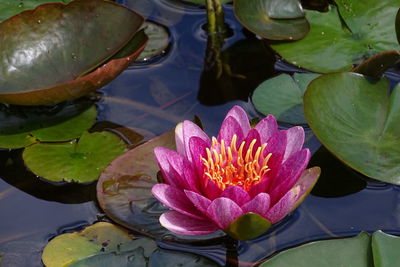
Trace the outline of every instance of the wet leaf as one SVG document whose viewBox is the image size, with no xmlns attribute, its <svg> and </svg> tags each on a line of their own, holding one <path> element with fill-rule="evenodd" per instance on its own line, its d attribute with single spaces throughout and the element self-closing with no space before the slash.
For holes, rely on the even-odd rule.
<svg viewBox="0 0 400 267">
<path fill-rule="evenodd" d="M 246 213 L 235 220 L 225 231 L 232 237 L 237 240 L 248 240 L 253 239 L 261 235 L 267 231 L 271 226 L 271 222 L 270 222 L 258 214 L 254 213 Z"/>
<path fill-rule="evenodd" d="M 5 21 L 0 24 L 0 48 L 2 52 L 0 56 L 0 72 L 2 73 L 0 101 L 13 104 L 28 105 L 33 105 L 55 103 L 69 99 L 79 97 L 101 87 L 110 81 L 132 62 L 141 51 L 145 42 L 141 37 L 142 42 L 137 51 L 129 56 L 111 61 L 106 64 L 102 65 L 134 38 L 137 31 L 143 22 L 143 18 L 134 12 L 113 2 L 100 0 L 77 0 L 66 5 L 59 3 L 41 5 L 33 11 L 26 11 Z M 80 31 L 73 30 L 82 27 L 83 20 L 86 26 Z M 19 51 L 30 51 L 29 55 Z"/>
<path fill-rule="evenodd" d="M 0 2 L 0 21 L 2 21 L 21 12 L 25 10 L 32 9 L 36 7 L 41 4 L 48 3 L 58 2 L 63 3 L 67 3 L 71 1 L 72 0 L 22 0 L 18 1 L 12 0 L 5 0 Z"/>
<path fill-rule="evenodd" d="M 93 225 L 86 227 L 83 231 L 79 232 L 69 233 L 60 235 L 51 240 L 43 250 L 42 259 L 43 263 L 48 267 L 53 267 L 65 266 L 87 257 L 90 256 L 117 250 L 121 244 L 131 241 L 133 237 L 125 230 L 109 223 L 100 222 Z"/>
<path fill-rule="evenodd" d="M 83 183 L 91 182 L 97 180 L 100 174 L 112 160 L 126 151 L 126 145 L 120 138 L 113 134 L 108 132 L 101 132 L 89 133 L 85 132 L 79 139 L 68 143 L 43 143 L 35 144 L 25 149 L 23 153 L 24 162 L 29 169 L 37 175 L 51 181 L 58 182 L 64 181 L 71 182 L 73 181 Z"/>
<path fill-rule="evenodd" d="M 148 60 L 152 58 L 161 54 L 165 53 L 167 48 L 169 44 L 169 34 L 166 28 L 163 26 L 152 22 L 146 21 L 143 25 L 144 32 L 149 38 L 148 42 L 145 48 L 138 57 L 137 60 Z"/>
<path fill-rule="evenodd" d="M 313 267 L 318 267 L 322 266 L 327 267 L 348 266 L 357 267 L 373 267 L 370 244 L 371 238 L 367 233 L 361 233 L 357 237 L 312 242 L 304 245 L 283 251 L 260 265 L 260 267 L 280 266 Z"/>
<path fill-rule="evenodd" d="M 370 58 L 363 62 L 351 71 L 362 74 L 368 76 L 379 78 L 382 76 L 385 71 L 400 61 L 400 51 L 396 50 L 391 51 L 386 51 L 378 54 Z"/>
<path fill-rule="evenodd" d="M 154 184 L 158 183 L 157 176 L 159 169 L 154 157 L 154 148 L 159 146 L 175 150 L 175 144 L 174 131 L 169 131 L 160 136 L 132 149 L 112 162 L 102 173 L 97 184 L 97 198 L 101 207 L 107 215 L 109 217 L 116 222 L 128 228 L 153 237 L 166 237 L 170 240 L 191 241 L 210 239 L 222 236 L 222 232 L 217 232 L 213 234 L 195 237 L 191 236 L 178 235 L 168 231 L 159 224 L 159 216 L 169 210 L 152 196 L 151 189 Z"/>
<path fill-rule="evenodd" d="M 298 0 L 254 0 L 250 1 L 246 0 L 234 0 L 234 9 L 237 19 L 249 30 L 262 37 L 273 40 L 297 40 L 303 38 L 308 33 L 310 26 L 306 19 L 304 17 L 304 13 L 300 3 Z"/>
<path fill-rule="evenodd" d="M 274 115 L 278 121 L 294 124 L 306 124 L 303 111 L 303 95 L 308 84 L 314 79 L 320 75 L 318 74 L 300 74 L 296 73 L 293 77 L 287 74 L 282 74 L 271 79 L 265 81 L 257 87 L 252 96 L 252 102 L 257 110 L 266 116 L 270 114 Z"/>
<path fill-rule="evenodd" d="M 381 231 L 376 231 L 372 236 L 372 247 L 374 263 L 375 267 L 395 267 L 399 265 L 400 259 L 398 252 L 400 248 L 400 237 L 387 234 Z"/>
<path fill-rule="evenodd" d="M 329 12 L 323 13 L 316 11 L 306 11 L 306 17 L 311 25 L 311 29 L 307 36 L 301 40 L 293 42 L 273 44 L 272 48 L 280 54 L 284 59 L 293 64 L 316 72 L 321 72 L 325 73 L 329 72 L 346 71 L 351 70 L 354 64 L 359 64 L 364 60 L 383 51 L 392 50 L 398 50 L 400 47 L 397 41 L 395 31 L 395 20 L 396 14 L 399 8 L 399 2 L 396 0 L 383 1 L 377 0 L 355 1 L 351 0 L 338 0 L 336 2 L 345 25 L 342 24 L 337 7 L 331 6 Z"/>
<path fill-rule="evenodd" d="M 398 123 L 400 114 L 400 85 L 396 86 L 390 95 L 389 83 L 386 78 L 371 80 L 359 74 L 351 73 L 338 73 L 323 75 L 311 82 L 304 96 L 305 114 L 307 121 L 314 133 L 325 147 L 346 164 L 365 175 L 388 183 L 400 184 L 400 124 Z"/>
</svg>

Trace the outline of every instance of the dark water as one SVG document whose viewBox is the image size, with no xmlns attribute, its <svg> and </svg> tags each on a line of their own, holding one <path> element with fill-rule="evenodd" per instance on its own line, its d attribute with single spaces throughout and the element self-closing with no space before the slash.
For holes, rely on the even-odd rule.
<svg viewBox="0 0 400 267">
<path fill-rule="evenodd" d="M 233 105 L 238 104 L 245 108 L 251 116 L 258 116 L 247 101 L 249 93 L 258 83 L 282 71 L 295 71 L 291 67 L 277 59 L 264 43 L 245 31 L 234 19 L 231 6 L 226 6 L 226 22 L 232 29 L 233 35 L 226 39 L 224 48 L 235 73 L 245 74 L 250 78 L 246 81 L 225 76 L 222 81 L 203 71 L 208 37 L 201 27 L 206 23 L 205 10 L 196 6 L 169 0 L 126 0 L 119 2 L 136 10 L 148 18 L 167 27 L 171 35 L 171 45 L 163 56 L 132 66 L 102 90 L 104 97 L 99 103 L 99 120 L 106 120 L 126 126 L 144 129 L 158 135 L 172 128 L 180 121 L 199 115 L 208 134 L 216 134 L 225 114 Z M 315 153 L 310 164 L 322 166 L 323 174 L 314 191 L 299 208 L 265 235 L 253 241 L 238 244 L 240 265 L 249 266 L 280 250 L 311 240 L 355 235 L 361 231 L 371 232 L 381 229 L 390 233 L 398 233 L 400 229 L 400 196 L 399 187 L 369 180 L 343 165 L 319 145 L 309 132 L 308 144 Z M 102 219 L 102 213 L 96 203 L 94 185 L 78 185 L 56 186 L 42 181 L 26 170 L 21 161 L 21 151 L 0 151 L 0 252 L 6 253 L 3 266 L 42 266 L 40 259 L 41 251 L 51 237 L 66 232 L 76 230 Z M 197 253 L 209 257 L 222 265 L 225 261 L 225 249 L 222 245 L 192 246 L 159 242 L 160 247 Z M 393 69 L 388 75 L 394 82 L 399 80 L 398 71 Z"/>
</svg>

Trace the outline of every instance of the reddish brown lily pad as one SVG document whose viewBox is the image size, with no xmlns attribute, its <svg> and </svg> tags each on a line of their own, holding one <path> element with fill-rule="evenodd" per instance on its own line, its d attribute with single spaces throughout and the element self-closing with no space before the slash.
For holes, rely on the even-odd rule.
<svg viewBox="0 0 400 267">
<path fill-rule="evenodd" d="M 136 36 L 137 32 L 144 20 L 140 15 L 125 7 L 109 1 L 99 0 L 76 0 L 66 5 L 61 3 L 44 4 L 33 10 L 25 11 L 7 20 L 0 24 L 0 71 L 2 78 L 0 82 L 0 101 L 11 104 L 28 105 L 36 105 L 54 103 L 82 96 L 103 86 L 114 78 L 133 62 L 143 49 L 147 39 L 144 35 Z M 106 62 L 128 45 L 130 53 L 126 56 Z"/>
<path fill-rule="evenodd" d="M 171 149 L 175 149 L 174 131 L 169 131 L 158 137 L 129 151 L 115 160 L 104 170 L 99 179 L 97 186 L 97 198 L 101 207 L 107 215 L 109 217 L 116 222 L 128 228 L 142 233 L 153 238 L 158 237 L 168 238 L 170 240 L 188 241 L 193 242 L 216 238 L 225 235 L 221 232 L 217 232 L 209 235 L 197 236 L 198 237 L 179 235 L 171 232 L 162 227 L 159 222 L 160 215 L 169 210 L 152 196 L 151 189 L 154 184 L 158 183 L 157 176 L 159 169 L 154 156 L 154 148 L 159 146 Z"/>
</svg>

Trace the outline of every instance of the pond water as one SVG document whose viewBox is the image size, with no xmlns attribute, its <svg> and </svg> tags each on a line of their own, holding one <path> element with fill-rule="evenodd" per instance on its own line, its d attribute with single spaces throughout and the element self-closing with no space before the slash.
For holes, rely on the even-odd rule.
<svg viewBox="0 0 400 267">
<path fill-rule="evenodd" d="M 223 81 L 215 81 L 207 72 L 203 72 L 207 46 L 207 34 L 202 28 L 206 22 L 205 10 L 197 6 L 170 0 L 117 1 L 137 11 L 150 20 L 166 26 L 170 34 L 170 45 L 166 53 L 150 60 L 132 65 L 112 82 L 101 90 L 103 97 L 98 103 L 99 121 L 106 120 L 126 126 L 146 130 L 150 135 L 158 135 L 172 128 L 179 122 L 198 114 L 207 132 L 215 135 L 227 111 L 234 105 L 242 105 L 252 117 L 259 116 L 248 102 L 249 93 L 261 82 L 281 72 L 291 73 L 296 69 L 284 63 L 261 41 L 245 30 L 235 19 L 230 5 L 225 6 L 226 22 L 232 30 L 232 35 L 226 39 L 224 47 L 228 54 L 233 73 L 248 75 L 248 79 L 244 81 L 236 78 L 224 77 Z M 308 129 L 308 144 L 314 154 L 309 166 L 322 166 L 322 177 L 312 193 L 298 209 L 262 236 L 249 242 L 240 242 L 238 249 L 240 265 L 250 266 L 276 252 L 311 240 L 355 235 L 362 231 L 373 232 L 380 229 L 388 233 L 400 234 L 400 192 L 397 186 L 371 180 L 346 167 L 322 147 Z M 24 167 L 21 157 L 21 150 L 0 151 L 0 208 L 2 216 L 0 222 L 0 253 L 5 253 L 2 266 L 43 266 L 40 259 L 42 249 L 51 238 L 62 233 L 78 230 L 97 221 L 106 220 L 96 201 L 95 194 L 95 184 L 83 185 L 53 185 L 39 179 Z M 206 256 L 223 265 L 226 259 L 225 246 L 210 244 L 199 245 L 175 244 L 160 241 L 159 246 L 169 249 L 192 252 Z M 392 70 L 388 74 L 394 84 L 399 80 L 398 70 Z"/>
</svg>

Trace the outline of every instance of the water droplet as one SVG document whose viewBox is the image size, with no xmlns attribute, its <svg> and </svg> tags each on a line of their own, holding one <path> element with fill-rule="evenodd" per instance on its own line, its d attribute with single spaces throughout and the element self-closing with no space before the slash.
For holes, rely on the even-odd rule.
<svg viewBox="0 0 400 267">
<path fill-rule="evenodd" d="M 321 35 L 324 35 L 326 33 L 322 32 L 321 31 Z"/>
<path fill-rule="evenodd" d="M 37 23 L 40 24 L 43 22 L 39 19 L 38 21 L 37 19 Z"/>
<path fill-rule="evenodd" d="M 22 2 L 21 1 L 18 5 L 18 8 L 23 8 L 24 7 L 24 3 Z"/>
<path fill-rule="evenodd" d="M 77 58 L 76 54 L 72 53 L 71 56 L 71 57 L 73 60 L 77 60 Z"/>
</svg>

